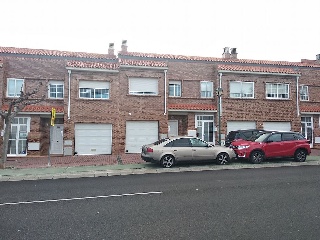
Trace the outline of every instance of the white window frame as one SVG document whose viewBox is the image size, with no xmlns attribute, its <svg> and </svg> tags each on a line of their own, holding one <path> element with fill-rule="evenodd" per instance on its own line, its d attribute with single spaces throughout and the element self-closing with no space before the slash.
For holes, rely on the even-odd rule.
<svg viewBox="0 0 320 240">
<path fill-rule="evenodd" d="M 110 96 L 110 83 L 106 81 L 96 81 L 80 80 L 79 85 L 79 98 L 84 99 L 91 99 L 108 100 Z M 101 91 L 105 90 L 106 92 L 101 94 L 97 94 L 98 91 L 102 90 Z M 83 94 L 89 94 L 89 96 L 83 96 Z M 103 94 L 107 97 L 102 97 L 103 95 Z"/>
<path fill-rule="evenodd" d="M 16 98 L 18 98 L 20 95 L 21 90 L 24 90 L 24 79 L 10 78 L 8 78 L 7 81 L 7 97 Z M 10 92 L 11 89 L 9 89 L 11 84 L 8 82 L 12 82 L 10 81 L 14 81 L 14 85 L 12 90 L 15 92 L 11 93 Z M 22 81 L 22 85 L 17 85 L 18 80 L 19 81 Z"/>
<path fill-rule="evenodd" d="M 201 81 L 200 84 L 200 97 L 203 98 L 213 98 L 213 82 L 211 81 Z"/>
<path fill-rule="evenodd" d="M 48 94 L 48 98 L 55 99 L 63 99 L 64 95 L 64 82 L 62 81 L 50 81 L 49 83 Z M 59 87 L 60 89 L 62 85 L 62 92 L 57 90 L 59 89 Z M 61 98 L 60 95 L 58 98 L 58 94 L 62 94 Z M 50 95 L 52 94 L 56 95 L 54 96 Z M 55 91 L 52 91 L 53 90 Z"/>
<path fill-rule="evenodd" d="M 156 78 L 129 78 L 129 94 L 132 95 L 158 95 L 158 79 Z"/>
<path fill-rule="evenodd" d="M 277 99 L 282 100 L 289 99 L 290 86 L 289 84 L 281 83 L 266 83 L 266 99 Z M 286 89 L 281 89 L 281 87 L 283 87 Z M 285 92 L 284 93 L 281 91 L 285 90 Z"/>
<path fill-rule="evenodd" d="M 303 101 L 309 101 L 309 95 L 308 86 L 306 85 L 300 85 L 300 92 L 299 90 L 300 94 L 300 100 Z"/>
<path fill-rule="evenodd" d="M 254 82 L 236 81 L 230 81 L 230 94 L 230 98 L 254 98 Z M 232 86 L 231 86 L 234 82 L 235 85 L 236 83 L 240 84 L 240 88 L 238 92 L 232 92 Z M 244 85 L 248 85 L 250 84 L 252 85 L 252 89 L 251 93 L 247 92 L 244 91 L 246 91 L 243 86 Z"/>
<path fill-rule="evenodd" d="M 200 125 L 200 127 L 202 126 L 202 122 L 205 121 L 210 121 L 214 122 L 214 115 L 195 115 L 195 128 L 198 128 Z"/>
<path fill-rule="evenodd" d="M 169 97 L 181 97 L 181 81 L 169 81 Z M 173 95 L 170 95 L 170 88 L 174 88 L 172 89 L 173 91 Z"/>
</svg>

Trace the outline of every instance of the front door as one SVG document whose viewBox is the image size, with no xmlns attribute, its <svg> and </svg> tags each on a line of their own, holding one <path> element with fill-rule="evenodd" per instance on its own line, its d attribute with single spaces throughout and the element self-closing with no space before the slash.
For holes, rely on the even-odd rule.
<svg viewBox="0 0 320 240">
<path fill-rule="evenodd" d="M 214 126 L 213 121 L 203 121 L 202 128 L 202 139 L 207 142 L 211 143 L 215 141 L 214 138 Z"/>
<path fill-rule="evenodd" d="M 26 156 L 27 154 L 27 138 L 29 119 L 26 117 L 15 117 L 11 125 L 11 129 L 9 137 L 8 153 L 7 151 L 8 156 Z"/>
<path fill-rule="evenodd" d="M 51 143 L 50 141 L 51 147 L 50 154 L 63 154 L 63 125 L 61 124 L 55 124 L 55 126 L 51 127 Z"/>
<path fill-rule="evenodd" d="M 209 143 L 214 144 L 215 140 L 214 123 L 214 116 L 212 115 L 196 115 L 196 121 L 195 128 L 196 126 L 197 137 Z"/>
<path fill-rule="evenodd" d="M 310 146 L 312 149 L 313 145 L 313 126 L 312 121 L 313 121 L 312 117 L 301 117 L 301 132 L 310 142 Z"/>
<path fill-rule="evenodd" d="M 168 136 L 171 137 L 178 136 L 178 121 L 176 120 L 169 120 L 168 124 L 169 123 L 168 129 L 169 127 L 168 132 Z"/>
</svg>

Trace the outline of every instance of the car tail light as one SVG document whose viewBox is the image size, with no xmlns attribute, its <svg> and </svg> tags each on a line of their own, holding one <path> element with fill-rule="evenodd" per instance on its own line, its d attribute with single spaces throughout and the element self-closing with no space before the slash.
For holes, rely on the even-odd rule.
<svg viewBox="0 0 320 240">
<path fill-rule="evenodd" d="M 153 149 L 149 147 L 147 147 L 146 151 L 147 149 L 147 152 L 153 152 Z"/>
</svg>

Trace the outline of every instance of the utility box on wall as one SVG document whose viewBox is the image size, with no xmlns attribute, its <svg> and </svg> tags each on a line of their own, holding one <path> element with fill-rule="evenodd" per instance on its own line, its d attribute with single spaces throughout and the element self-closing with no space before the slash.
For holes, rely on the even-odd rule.
<svg viewBox="0 0 320 240">
<path fill-rule="evenodd" d="M 64 156 L 71 156 L 72 154 L 72 147 L 64 147 Z"/>
</svg>

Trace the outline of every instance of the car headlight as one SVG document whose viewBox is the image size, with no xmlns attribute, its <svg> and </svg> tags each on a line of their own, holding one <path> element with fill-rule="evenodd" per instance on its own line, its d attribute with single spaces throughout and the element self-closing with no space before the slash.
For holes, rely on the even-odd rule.
<svg viewBox="0 0 320 240">
<path fill-rule="evenodd" d="M 236 147 L 240 150 L 244 149 L 249 148 L 249 145 L 239 145 L 241 146 Z"/>
</svg>

